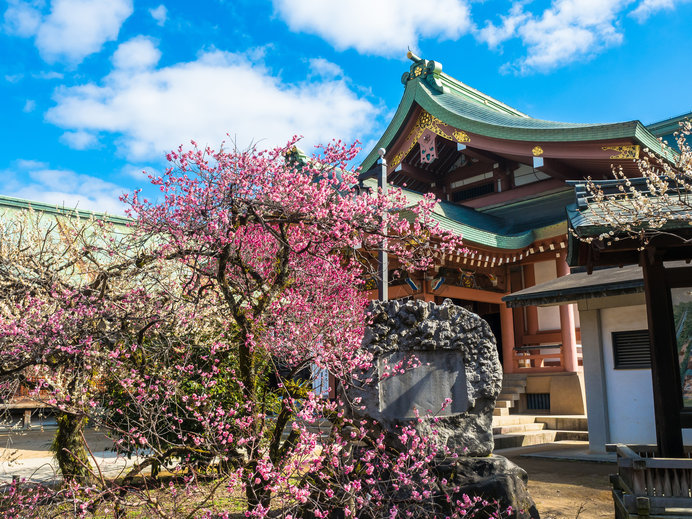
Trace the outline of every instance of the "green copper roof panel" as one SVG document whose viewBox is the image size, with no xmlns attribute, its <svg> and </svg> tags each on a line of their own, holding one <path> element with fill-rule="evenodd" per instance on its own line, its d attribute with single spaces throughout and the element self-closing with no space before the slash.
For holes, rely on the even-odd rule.
<svg viewBox="0 0 692 519">
<path fill-rule="evenodd" d="M 574 201 L 574 191 L 566 186 L 566 188 L 525 199 L 507 202 L 490 207 L 478 209 L 482 213 L 495 216 L 513 223 L 513 228 L 539 227 L 565 221 L 565 207 Z"/>
<path fill-rule="evenodd" d="M 475 209 L 440 200 L 433 209 L 433 217 L 442 229 L 462 236 L 464 241 L 495 248 L 511 250 L 523 248 L 538 240 L 566 233 L 566 225 L 564 214 L 560 221 L 554 221 L 549 224 L 528 222 L 521 226 L 510 220 L 483 213 Z M 407 189 L 402 189 L 410 205 L 416 204 L 423 198 L 423 194 Z M 374 187 L 377 182 L 373 179 L 368 179 L 364 183 L 370 187 Z"/>
</svg>

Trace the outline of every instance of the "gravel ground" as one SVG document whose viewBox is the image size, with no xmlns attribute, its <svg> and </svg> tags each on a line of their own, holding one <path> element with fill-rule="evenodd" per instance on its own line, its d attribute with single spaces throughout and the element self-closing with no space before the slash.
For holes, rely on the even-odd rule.
<svg viewBox="0 0 692 519">
<path fill-rule="evenodd" d="M 526 470 L 529 476 L 529 490 L 543 519 L 599 519 L 613 516 L 613 506 L 608 476 L 616 471 L 616 464 L 526 457 L 516 450 L 504 455 Z M 55 430 L 32 430 L 28 432 L 0 433 L 0 481 L 11 480 L 13 475 L 43 480 L 53 478 L 55 470 L 49 449 Z M 107 473 L 114 475 L 120 472 L 127 462 L 123 459 L 116 459 L 108 449 L 112 444 L 101 432 L 90 430 L 86 435 L 91 449 L 104 466 Z"/>
</svg>

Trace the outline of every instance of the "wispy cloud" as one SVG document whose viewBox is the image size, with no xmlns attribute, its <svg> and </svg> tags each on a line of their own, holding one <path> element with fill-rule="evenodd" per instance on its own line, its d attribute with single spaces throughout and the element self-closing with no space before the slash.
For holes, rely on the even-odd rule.
<svg viewBox="0 0 692 519">
<path fill-rule="evenodd" d="M 96 135 L 92 133 L 83 131 L 70 131 L 66 132 L 60 137 L 60 141 L 71 148 L 79 150 L 83 150 L 91 148 L 98 144 L 98 139 Z"/>
<path fill-rule="evenodd" d="M 4 14 L 4 24 L 6 32 L 23 37 L 34 37 L 36 45 L 43 59 L 49 63 L 64 62 L 75 65 L 81 62 L 86 57 L 101 50 L 104 42 L 116 40 L 122 23 L 133 13 L 132 0 L 52 0 L 49 12 L 45 13 L 41 10 L 41 3 L 16 0 L 10 0 L 8 7 Z"/>
<path fill-rule="evenodd" d="M 155 8 L 149 9 L 149 13 L 159 26 L 163 26 L 166 22 L 168 13 L 166 6 L 162 4 Z"/>
<path fill-rule="evenodd" d="M 119 200 L 120 195 L 128 190 L 113 183 L 105 181 L 95 176 L 77 173 L 71 170 L 54 168 L 43 162 L 28 160 L 18 160 L 13 163 L 11 168 L 0 172 L 0 192 L 9 196 L 47 203 L 68 208 L 75 208 L 95 211 L 118 215 L 124 214 L 125 207 Z"/>
<path fill-rule="evenodd" d="M 506 64 L 505 69 L 521 73 L 533 71 L 547 71 L 577 60 L 588 59 L 608 47 L 620 44 L 623 38 L 619 20 L 624 10 L 631 0 L 553 0 L 550 7 L 536 14 L 526 9 L 532 5 L 521 2 L 515 3 L 508 14 L 500 17 L 501 23 L 486 22 L 485 26 L 476 33 L 478 39 L 485 42 L 491 47 L 496 47 L 508 40 L 518 38 L 526 49 L 526 55 L 515 62 Z"/>
<path fill-rule="evenodd" d="M 647 20 L 652 15 L 663 10 L 673 10 L 679 4 L 688 2 L 691 0 L 641 0 L 636 7 L 630 14 L 641 23 Z"/>
</svg>

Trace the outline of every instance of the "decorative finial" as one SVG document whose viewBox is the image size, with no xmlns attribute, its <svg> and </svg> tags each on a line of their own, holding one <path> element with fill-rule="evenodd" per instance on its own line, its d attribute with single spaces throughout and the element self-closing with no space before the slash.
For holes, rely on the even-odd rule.
<svg viewBox="0 0 692 519">
<path fill-rule="evenodd" d="M 386 153 L 386 152 L 385 148 L 379 148 L 378 151 L 379 156 L 382 158 L 383 158 Z"/>
<path fill-rule="evenodd" d="M 416 55 L 410 50 L 408 50 L 407 54 L 407 58 L 414 62 L 418 62 L 421 61 L 421 58 Z"/>
</svg>

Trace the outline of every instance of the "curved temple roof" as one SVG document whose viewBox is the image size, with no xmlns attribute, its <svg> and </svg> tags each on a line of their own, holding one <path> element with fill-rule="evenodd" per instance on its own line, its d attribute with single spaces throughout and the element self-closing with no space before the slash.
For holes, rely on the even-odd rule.
<svg viewBox="0 0 692 519">
<path fill-rule="evenodd" d="M 388 150 L 402 130 L 412 109 L 417 105 L 442 121 L 459 129 L 487 137 L 519 141 L 563 142 L 615 139 L 635 141 L 645 147 L 654 150 L 661 148 L 658 139 L 639 121 L 604 124 L 565 123 L 535 119 L 461 82 L 442 72 L 442 65 L 438 62 L 421 59 L 409 52 L 409 57 L 413 62 L 410 71 L 402 76 L 402 81 L 405 85 L 405 92 L 393 119 L 377 144 L 362 163 L 363 171 L 370 169 L 375 163 L 378 157 L 376 150 L 382 147 Z"/>
</svg>

